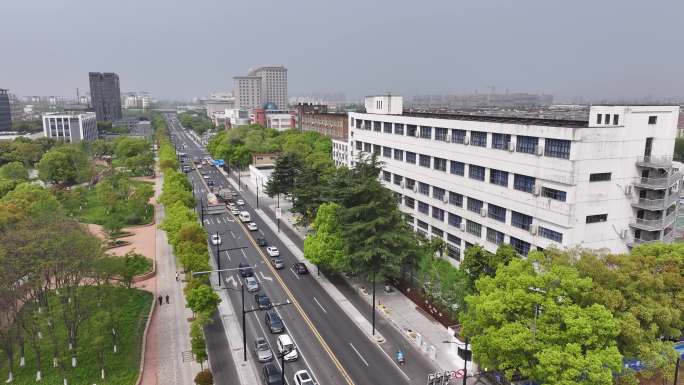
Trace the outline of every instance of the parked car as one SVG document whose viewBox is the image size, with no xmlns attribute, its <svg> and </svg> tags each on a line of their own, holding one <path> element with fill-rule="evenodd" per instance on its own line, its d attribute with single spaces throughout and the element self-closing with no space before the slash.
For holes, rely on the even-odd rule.
<svg viewBox="0 0 684 385">
<path fill-rule="evenodd" d="M 294 377 L 294 381 L 296 385 L 314 385 L 314 382 L 312 378 L 306 370 L 300 370 L 295 373 Z"/>
<path fill-rule="evenodd" d="M 247 224 L 247 228 L 251 231 L 257 231 L 258 229 L 258 227 L 256 223 L 254 222 L 250 222 Z"/>
<path fill-rule="evenodd" d="M 239 215 L 240 211 L 235 207 L 231 207 L 230 210 L 231 214 L 235 215 Z"/>
<path fill-rule="evenodd" d="M 274 268 L 279 270 L 284 268 L 284 263 L 282 259 L 280 258 L 271 258 L 271 262 Z"/>
<path fill-rule="evenodd" d="M 284 385 L 282 381 L 282 373 L 280 369 L 276 365 L 272 363 L 268 363 L 263 366 L 262 373 L 262 378 L 265 385 Z"/>
<path fill-rule="evenodd" d="M 271 308 L 272 304 L 269 297 L 267 295 L 260 293 L 254 295 L 255 302 L 260 310 L 267 310 Z"/>
<path fill-rule="evenodd" d="M 282 320 L 276 311 L 271 309 L 266 312 L 265 318 L 265 322 L 269 329 L 271 333 L 275 334 L 283 332 L 285 328 Z"/>
<path fill-rule="evenodd" d="M 212 245 L 221 245 L 222 243 L 221 237 L 217 234 L 212 234 L 211 237 L 211 241 Z"/>
<path fill-rule="evenodd" d="M 248 291 L 249 292 L 255 292 L 259 290 L 259 284 L 255 277 L 251 276 L 245 278 L 245 284 Z"/>
<path fill-rule="evenodd" d="M 268 344 L 267 340 L 263 337 L 258 337 L 254 342 L 254 352 L 256 357 L 259 362 L 267 362 L 273 360 L 273 354 Z"/>
<path fill-rule="evenodd" d="M 283 334 L 277 337 L 276 343 L 277 349 L 280 355 L 283 356 L 284 354 L 284 360 L 289 362 L 294 361 L 298 359 L 298 353 L 293 341 L 288 334 Z"/>
<path fill-rule="evenodd" d="M 265 238 L 261 237 L 257 237 L 256 240 L 257 245 L 260 246 L 267 246 L 267 242 Z"/>
<path fill-rule="evenodd" d="M 305 264 L 301 262 L 298 262 L 293 264 L 293 269 L 296 273 L 300 275 L 304 275 L 309 273 L 308 269 Z"/>
<path fill-rule="evenodd" d="M 245 263 L 239 263 L 238 269 L 239 267 L 240 275 L 243 277 L 250 277 L 254 275 L 253 268 L 247 264 Z"/>
<path fill-rule="evenodd" d="M 278 257 L 280 254 L 278 248 L 274 246 L 268 246 L 266 250 L 267 252 L 270 257 Z"/>
</svg>

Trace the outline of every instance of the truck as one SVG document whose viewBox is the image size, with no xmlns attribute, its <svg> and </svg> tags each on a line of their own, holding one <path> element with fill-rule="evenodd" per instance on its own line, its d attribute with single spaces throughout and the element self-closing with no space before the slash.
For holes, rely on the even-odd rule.
<svg viewBox="0 0 684 385">
<path fill-rule="evenodd" d="M 222 202 L 227 202 L 233 199 L 235 195 L 235 194 L 232 190 L 227 188 L 224 188 L 219 190 L 217 195 L 218 199 L 224 201 Z"/>
<path fill-rule="evenodd" d="M 211 215 L 218 215 L 226 213 L 226 207 L 224 204 L 220 203 L 217 197 L 214 193 L 207 193 L 207 205 L 205 209 L 205 213 Z"/>
</svg>

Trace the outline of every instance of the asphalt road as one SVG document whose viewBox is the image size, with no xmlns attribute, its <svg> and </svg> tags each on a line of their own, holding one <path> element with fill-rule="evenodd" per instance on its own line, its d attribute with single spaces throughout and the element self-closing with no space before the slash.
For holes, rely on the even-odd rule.
<svg viewBox="0 0 684 385">
<path fill-rule="evenodd" d="M 306 368 L 315 377 L 317 384 L 424 384 L 427 376 L 433 368 L 428 359 L 408 344 L 386 342 L 378 345 L 356 326 L 312 276 L 298 276 L 290 268 L 296 259 L 267 226 L 261 224 L 250 203 L 255 198 L 248 193 L 240 196 L 248 203 L 241 209 L 248 211 L 259 226 L 258 232 L 251 232 L 229 214 L 205 216 L 204 221 L 205 227 L 209 233 L 219 232 L 222 239 L 221 249 L 240 248 L 235 250 L 220 252 L 222 268 L 234 268 L 242 261 L 256 267 L 255 272 L 261 284 L 261 291 L 267 294 L 275 304 L 289 299 L 294 303 L 277 308 L 285 322 L 287 331 L 293 338 L 300 352 L 300 360 L 286 364 L 287 379 L 291 384 L 294 371 Z M 249 350 L 255 335 L 266 336 L 275 347 L 275 336 L 268 333 L 261 312 L 248 313 L 247 329 Z M 171 130 L 180 151 L 188 153 L 190 157 L 206 155 L 203 148 L 198 147 L 189 136 L 174 122 Z M 253 239 L 257 236 L 264 237 L 270 245 L 277 246 L 286 265 L 285 269 L 276 272 L 270 265 L 263 249 L 256 246 Z M 239 274 L 233 271 L 224 273 L 223 280 L 234 305 L 240 307 Z M 212 166 L 205 166 L 199 170 L 205 173 L 218 189 L 230 186 L 224 175 Z M 187 174 L 193 184 L 197 198 L 206 197 L 207 190 L 199 173 L 195 171 Z M 399 333 L 378 316 L 378 330 L 392 341 L 403 341 Z M 394 361 L 394 353 L 400 346 L 407 354 L 407 364 L 400 367 Z M 369 308 L 352 295 L 350 299 L 362 312 L 369 313 Z M 253 307 L 253 295 L 245 295 L 247 308 Z M 222 350 L 219 345 L 210 355 L 228 351 L 228 345 Z M 215 258 L 215 247 L 211 247 L 212 253 Z M 235 311 L 240 315 L 241 307 Z"/>
</svg>

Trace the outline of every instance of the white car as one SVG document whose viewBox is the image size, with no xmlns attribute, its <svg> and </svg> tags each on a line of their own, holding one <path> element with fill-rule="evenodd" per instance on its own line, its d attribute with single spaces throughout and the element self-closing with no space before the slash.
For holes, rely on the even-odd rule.
<svg viewBox="0 0 684 385">
<path fill-rule="evenodd" d="M 295 373 L 294 377 L 294 381 L 296 385 L 314 385 L 313 379 L 312 378 L 306 370 L 300 370 Z"/>
<path fill-rule="evenodd" d="M 237 205 L 241 206 L 245 205 L 245 204 L 244 200 L 240 199 L 239 198 L 236 202 Z"/>
<path fill-rule="evenodd" d="M 230 207 L 230 212 L 234 215 L 239 215 L 239 209 L 238 209 L 235 207 Z"/>
<path fill-rule="evenodd" d="M 207 175 L 203 175 L 203 177 L 202 175 L 203 179 L 207 180 L 211 178 Z"/>
<path fill-rule="evenodd" d="M 268 246 L 266 249 L 267 252 L 270 257 L 277 257 L 280 255 L 279 252 L 278 248 L 274 246 Z"/>
<path fill-rule="evenodd" d="M 211 237 L 211 241 L 212 245 L 220 245 L 222 242 L 221 237 L 217 234 L 212 234 Z"/>
<path fill-rule="evenodd" d="M 284 356 L 284 360 L 289 362 L 290 361 L 294 361 L 298 359 L 298 353 L 293 341 L 288 334 L 282 334 L 277 337 L 276 345 L 280 356 Z"/>
<path fill-rule="evenodd" d="M 258 229 L 257 224 L 254 222 L 250 222 L 247 224 L 247 228 L 251 231 L 257 231 Z"/>
<path fill-rule="evenodd" d="M 241 211 L 239 214 L 239 218 L 241 222 L 250 222 L 251 220 L 250 214 L 246 211 Z"/>
</svg>

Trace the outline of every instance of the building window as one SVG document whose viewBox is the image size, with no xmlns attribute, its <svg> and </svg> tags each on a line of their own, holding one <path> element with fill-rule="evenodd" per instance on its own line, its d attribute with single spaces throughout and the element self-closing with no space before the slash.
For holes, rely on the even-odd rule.
<svg viewBox="0 0 684 385">
<path fill-rule="evenodd" d="M 562 243 L 562 233 L 551 230 L 543 227 L 539 227 L 538 230 L 538 234 L 542 237 L 561 243 Z"/>
<path fill-rule="evenodd" d="M 452 143 L 457 143 L 464 144 L 465 140 L 466 131 L 464 130 L 454 129 L 450 132 L 452 133 L 451 140 Z"/>
<path fill-rule="evenodd" d="M 383 132 L 386 133 L 392 133 L 392 123 L 386 122 L 384 122 L 383 125 Z"/>
<path fill-rule="evenodd" d="M 405 218 L 406 222 L 412 226 L 414 223 L 414 217 L 411 215 L 407 213 L 404 213 Z"/>
<path fill-rule="evenodd" d="M 508 150 L 509 144 L 511 140 L 511 135 L 507 134 L 492 133 L 492 148 L 496 149 L 507 150 Z"/>
<path fill-rule="evenodd" d="M 530 245 L 529 243 L 513 237 L 510 237 L 510 245 L 515 249 L 518 254 L 525 256 L 529 253 L 530 249 Z"/>
<path fill-rule="evenodd" d="M 359 141 L 356 141 L 355 144 L 357 150 L 362 150 L 363 148 L 363 142 Z"/>
<path fill-rule="evenodd" d="M 447 172 L 446 171 L 447 160 L 445 159 L 435 157 L 434 160 L 433 168 L 436 170 Z"/>
<path fill-rule="evenodd" d="M 483 207 L 483 201 L 469 197 L 467 201 L 467 209 L 470 211 L 480 214 L 481 211 Z"/>
<path fill-rule="evenodd" d="M 459 248 L 448 243 L 446 244 L 447 250 L 447 255 L 451 258 L 455 259 L 456 261 L 460 261 L 460 250 Z"/>
<path fill-rule="evenodd" d="M 448 134 L 448 129 L 440 127 L 435 127 L 435 140 L 442 141 L 446 141 Z"/>
<path fill-rule="evenodd" d="M 605 114 L 605 120 L 604 124 L 608 125 L 610 124 L 610 120 L 611 116 L 610 114 Z"/>
<path fill-rule="evenodd" d="M 508 186 L 508 172 L 494 169 L 490 169 L 490 183 L 506 187 Z"/>
<path fill-rule="evenodd" d="M 438 228 L 433 226 L 432 228 L 431 226 L 431 233 L 435 236 L 439 238 L 443 238 L 444 233 L 443 230 L 442 230 Z"/>
<path fill-rule="evenodd" d="M 617 126 L 619 123 L 619 116 L 618 114 L 614 114 L 613 117 L 613 124 Z"/>
<path fill-rule="evenodd" d="M 485 179 L 485 168 L 480 166 L 470 165 L 469 166 L 469 178 L 477 180 L 484 181 Z"/>
<path fill-rule="evenodd" d="M 556 200 L 564 202 L 566 201 L 566 192 L 546 187 L 542 187 L 541 194 L 544 197 L 550 198 Z"/>
<path fill-rule="evenodd" d="M 514 189 L 521 191 L 530 193 L 534 193 L 535 183 L 535 179 L 536 178 L 518 174 L 514 174 Z"/>
<path fill-rule="evenodd" d="M 382 146 L 375 144 L 373 144 L 372 147 L 372 152 L 377 155 L 380 155 Z M 369 153 L 371 152 L 371 145 L 370 143 L 366 143 L 365 146 L 365 151 Z"/>
<path fill-rule="evenodd" d="M 405 206 L 410 208 L 413 209 L 415 208 L 415 201 L 413 198 L 406 196 L 404 200 L 404 202 Z"/>
<path fill-rule="evenodd" d="M 381 130 L 381 122 L 377 121 L 374 121 L 373 124 L 373 131 L 380 132 Z"/>
<path fill-rule="evenodd" d="M 467 232 L 478 237 L 478 238 L 481 237 L 482 233 L 482 225 L 476 222 L 467 219 L 466 224 L 466 232 Z"/>
<path fill-rule="evenodd" d="M 648 119 L 648 123 L 649 125 L 653 125 L 657 123 L 657 116 L 649 116 Z"/>
<path fill-rule="evenodd" d="M 502 207 L 489 203 L 488 205 L 487 212 L 488 217 L 501 222 L 505 223 L 506 219 L 506 208 Z"/>
<path fill-rule="evenodd" d="M 410 152 L 406 152 L 406 161 L 407 163 L 416 164 L 416 153 Z"/>
<path fill-rule="evenodd" d="M 417 126 L 415 125 L 408 125 L 406 126 L 407 132 L 407 136 L 410 136 L 415 137 L 416 135 Z"/>
<path fill-rule="evenodd" d="M 451 234 L 447 234 L 447 241 L 452 243 L 458 246 L 460 246 L 462 241 L 461 240 L 460 238 Z"/>
<path fill-rule="evenodd" d="M 419 201 L 418 202 L 418 211 L 426 215 L 429 215 L 429 205 L 426 203 Z"/>
<path fill-rule="evenodd" d="M 357 129 L 361 129 L 362 127 L 362 120 L 357 119 L 356 121 L 356 125 L 355 125 Z"/>
<path fill-rule="evenodd" d="M 398 206 L 402 204 L 402 194 L 398 193 L 399 192 L 394 192 L 394 196 Z"/>
<path fill-rule="evenodd" d="M 438 208 L 433 206 L 432 209 L 432 217 L 439 220 L 443 222 L 444 220 L 444 210 Z"/>
<path fill-rule="evenodd" d="M 394 174 L 393 179 L 393 183 L 396 185 L 401 186 L 401 185 L 403 181 L 403 177 L 400 175 Z"/>
<path fill-rule="evenodd" d="M 538 144 L 538 138 L 529 136 L 522 136 L 518 135 L 517 138 L 516 151 L 518 152 L 532 154 L 536 153 L 536 151 Z"/>
<path fill-rule="evenodd" d="M 504 241 L 504 233 L 498 231 L 490 228 L 487 228 L 486 235 L 486 240 L 490 242 L 495 244 L 498 245 L 502 244 Z"/>
<path fill-rule="evenodd" d="M 364 128 L 365 130 L 369 130 L 370 132 L 371 128 L 372 122 L 368 120 L 364 120 Z"/>
<path fill-rule="evenodd" d="M 592 182 L 610 181 L 611 179 L 611 173 L 593 173 L 589 175 L 591 176 L 590 177 L 589 181 Z"/>
<path fill-rule="evenodd" d="M 607 214 L 599 214 L 597 215 L 592 215 L 586 216 L 586 223 L 588 224 L 593 223 L 606 222 L 607 220 Z"/>
<path fill-rule="evenodd" d="M 443 200 L 446 192 L 444 189 L 433 186 L 432 189 L 433 195 L 432 193 L 433 198 L 437 199 L 441 201 Z"/>
<path fill-rule="evenodd" d="M 463 195 L 461 194 L 456 193 L 452 192 L 449 192 L 449 204 L 452 205 L 460 207 L 464 206 L 463 205 Z"/>
<path fill-rule="evenodd" d="M 456 175 L 464 176 L 465 164 L 461 162 L 455 161 L 450 161 L 450 173 Z"/>
<path fill-rule="evenodd" d="M 388 147 L 383 147 L 383 152 L 382 150 L 383 157 L 390 158 L 391 158 L 392 154 L 392 148 Z"/>
<path fill-rule="evenodd" d="M 430 156 L 420 154 L 419 157 L 419 165 L 423 167 L 430 168 L 431 165 Z"/>
<path fill-rule="evenodd" d="M 545 143 L 544 154 L 546 156 L 560 158 L 565 159 L 569 159 L 571 142 L 569 140 L 551 139 L 546 139 Z"/>
<path fill-rule="evenodd" d="M 427 139 L 431 139 L 432 137 L 432 127 L 420 126 L 420 138 Z"/>
<path fill-rule="evenodd" d="M 383 180 L 387 182 L 390 182 L 391 180 L 391 173 L 387 171 L 383 171 Z"/>
<path fill-rule="evenodd" d="M 452 213 L 449 213 L 448 216 L 448 224 L 455 227 L 460 227 L 462 220 L 463 219 L 459 216 Z"/>
<path fill-rule="evenodd" d="M 427 223 L 420 220 L 418 220 L 417 223 L 418 227 L 426 230 L 428 229 L 428 225 Z"/>
<path fill-rule="evenodd" d="M 419 182 L 418 192 L 421 194 L 430 196 L 429 195 L 430 191 L 430 185 L 422 182 Z"/>
<path fill-rule="evenodd" d="M 403 161 L 403 150 L 394 149 L 394 159 L 396 160 Z"/>
<path fill-rule="evenodd" d="M 404 126 L 403 124 L 395 123 L 394 126 L 394 134 L 401 135 L 405 134 L 404 133 Z"/>
<path fill-rule="evenodd" d="M 405 182 L 406 188 L 413 190 L 415 186 L 415 183 L 416 181 L 410 178 L 406 178 L 406 184 Z"/>
<path fill-rule="evenodd" d="M 487 145 L 487 133 L 485 132 L 475 131 L 471 131 L 471 135 L 470 142 L 472 145 L 482 147 L 486 147 Z"/>
<path fill-rule="evenodd" d="M 529 230 L 533 220 L 532 216 L 527 215 L 514 211 L 512 211 L 511 221 L 511 225 L 515 227 L 520 228 L 524 230 Z"/>
</svg>

